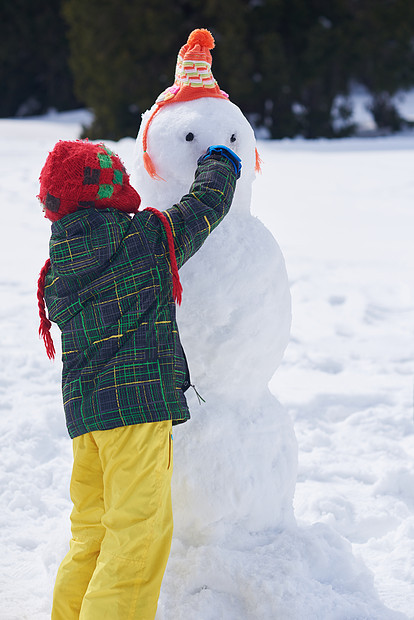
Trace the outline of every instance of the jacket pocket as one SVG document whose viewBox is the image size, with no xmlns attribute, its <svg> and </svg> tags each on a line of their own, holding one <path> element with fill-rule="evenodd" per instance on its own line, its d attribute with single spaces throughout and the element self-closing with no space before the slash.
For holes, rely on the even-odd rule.
<svg viewBox="0 0 414 620">
<path fill-rule="evenodd" d="M 190 373 L 188 365 L 186 356 L 183 347 L 179 341 L 177 360 L 176 367 L 176 375 L 180 377 L 178 384 L 182 391 L 184 392 L 190 388 L 191 384 Z"/>
</svg>

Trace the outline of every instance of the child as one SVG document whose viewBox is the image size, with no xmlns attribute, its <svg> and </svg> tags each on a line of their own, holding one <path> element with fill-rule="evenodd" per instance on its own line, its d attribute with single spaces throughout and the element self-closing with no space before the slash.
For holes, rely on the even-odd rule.
<svg viewBox="0 0 414 620">
<path fill-rule="evenodd" d="M 38 288 L 40 328 L 49 358 L 55 356 L 49 320 L 56 322 L 62 333 L 62 388 L 67 427 L 73 442 L 74 463 L 70 487 L 72 502 L 70 550 L 57 571 L 52 612 L 52 620 L 154 619 L 160 588 L 170 549 L 172 533 L 171 485 L 172 465 L 172 426 L 190 418 L 184 392 L 191 382 L 176 323 L 175 301 L 181 302 L 181 286 L 177 270 L 195 253 L 228 212 L 241 166 L 238 156 L 224 146 L 211 147 L 199 160 L 193 184 L 181 201 L 163 213 L 151 208 L 138 212 L 140 201 L 119 158 L 104 146 L 81 141 L 59 141 L 49 155 L 40 175 L 40 198 L 46 217 L 53 222 L 49 258 L 41 271 Z"/>
</svg>

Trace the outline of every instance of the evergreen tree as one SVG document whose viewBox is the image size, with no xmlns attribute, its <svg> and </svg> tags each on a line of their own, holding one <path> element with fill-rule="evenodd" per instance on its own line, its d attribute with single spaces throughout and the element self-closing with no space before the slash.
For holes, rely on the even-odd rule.
<svg viewBox="0 0 414 620">
<path fill-rule="evenodd" d="M 355 55 L 353 67 L 353 76 L 356 80 L 365 85 L 372 95 L 372 102 L 370 108 L 378 126 L 396 130 L 401 129 L 402 121 L 391 99 L 397 91 L 407 89 L 414 85 L 414 47 L 413 43 L 414 21 L 414 4 L 405 0 L 361 0 L 354 5 L 355 27 Z"/>
<path fill-rule="evenodd" d="M 173 81 L 177 52 L 193 28 L 207 27 L 216 39 L 213 72 L 221 87 L 229 92 L 231 98 L 257 126 L 266 127 L 272 137 L 303 135 L 308 138 L 340 135 L 353 128 L 346 121 L 351 111 L 346 102 L 350 84 L 356 80 L 366 85 L 373 94 L 373 113 L 378 121 L 397 126 L 390 98 L 397 89 L 414 85 L 414 65 L 411 33 L 414 27 L 414 5 L 403 0 L 225 0 L 176 0 L 173 4 L 166 0 L 93 0 L 63 0 L 64 14 L 68 22 L 71 47 L 71 65 L 75 78 L 77 95 L 95 112 L 95 123 L 89 131 L 90 137 L 118 138 L 136 133 L 141 113 L 151 105 L 159 93 Z M 342 123 L 338 130 L 333 104 L 340 94 L 346 99 L 341 109 Z"/>
<path fill-rule="evenodd" d="M 331 114 L 333 101 L 338 94 L 346 94 L 348 83 L 346 69 L 346 42 L 351 18 L 344 2 L 340 0 L 331 1 L 299 0 L 268 0 L 257 8 L 257 31 L 261 33 L 259 38 L 265 37 L 272 42 L 273 70 L 276 75 L 272 80 L 270 71 L 263 82 L 263 89 L 267 91 L 267 99 L 273 103 L 273 137 L 279 137 L 300 133 L 306 137 L 331 136 L 335 134 Z M 256 57 L 260 58 L 260 49 Z"/>
<path fill-rule="evenodd" d="M 73 83 L 67 60 L 69 53 L 69 49 L 66 37 L 66 25 L 60 13 L 60 3 L 49 0 L 15 0 L 9 2 L 3 0 L 0 5 L 1 36 L 0 41 L 0 82 L 3 86 L 2 95 L 0 99 L 0 117 L 41 113 L 52 107 L 59 109 L 72 109 L 79 104 L 73 93 Z"/>
<path fill-rule="evenodd" d="M 95 122 L 88 132 L 89 137 L 102 137 L 115 139 L 136 133 L 141 114 L 153 103 L 156 96 L 172 83 L 174 77 L 176 54 L 188 34 L 188 27 L 185 13 L 190 11 L 190 2 L 169 3 L 164 0 L 134 0 L 89 0 L 86 6 L 83 0 L 65 0 L 63 4 L 63 11 L 70 27 L 69 36 L 71 47 L 71 66 L 75 77 L 76 93 L 85 100 L 95 113 Z"/>
</svg>

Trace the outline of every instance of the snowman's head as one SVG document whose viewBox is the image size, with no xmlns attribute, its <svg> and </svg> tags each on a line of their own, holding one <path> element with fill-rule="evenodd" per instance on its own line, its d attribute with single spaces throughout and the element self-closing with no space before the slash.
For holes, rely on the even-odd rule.
<svg viewBox="0 0 414 620">
<path fill-rule="evenodd" d="M 250 191 L 255 172 L 256 156 L 255 141 L 252 128 L 238 107 L 229 101 L 228 95 L 221 90 L 212 73 L 212 57 L 210 52 L 215 46 L 214 38 L 208 30 L 196 29 L 190 35 L 187 42 L 178 53 L 174 84 L 161 93 L 153 107 L 144 114 L 136 143 L 132 180 L 142 199 L 143 206 L 154 206 L 160 209 L 168 208 L 188 192 L 193 180 L 198 158 L 212 145 L 223 144 L 233 149 L 242 160 L 242 175 L 238 182 L 233 207 L 237 205 L 237 196 L 244 195 L 244 203 L 250 205 Z"/>
<path fill-rule="evenodd" d="M 205 97 L 181 103 L 172 103 L 160 109 L 153 118 L 148 130 L 147 140 L 154 166 L 161 180 L 152 178 L 145 169 L 142 137 L 144 129 L 154 109 L 149 110 L 144 114 L 136 142 L 132 180 L 140 194 L 144 205 L 151 205 L 161 209 L 167 208 L 179 200 L 188 190 L 193 180 L 198 158 L 212 145 L 223 144 L 235 151 L 242 161 L 242 174 L 238 184 L 237 194 L 241 194 L 243 186 L 249 196 L 252 182 L 255 176 L 256 148 L 254 133 L 251 126 L 239 108 L 227 99 Z"/>
</svg>

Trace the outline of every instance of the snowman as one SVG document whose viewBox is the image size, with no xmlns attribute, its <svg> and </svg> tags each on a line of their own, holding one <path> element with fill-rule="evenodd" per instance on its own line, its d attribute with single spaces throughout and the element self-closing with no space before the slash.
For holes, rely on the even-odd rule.
<svg viewBox="0 0 414 620">
<path fill-rule="evenodd" d="M 164 210 L 180 200 L 189 191 L 198 159 L 213 144 L 223 144 L 235 151 L 242 161 L 242 170 L 230 212 L 200 250 L 179 272 L 183 288 L 183 302 L 177 313 L 182 343 L 186 352 L 192 382 L 205 401 L 200 407 L 195 392 L 186 392 L 193 418 L 183 427 L 177 427 L 174 433 L 174 463 L 173 494 L 176 537 L 190 545 L 229 538 L 234 530 L 249 532 L 286 527 L 294 523 L 292 504 L 296 478 L 297 449 L 291 421 L 281 405 L 270 393 L 268 384 L 281 360 L 290 335 L 291 305 L 287 274 L 282 253 L 273 236 L 250 211 L 252 184 L 260 162 L 252 128 L 240 110 L 219 87 L 211 72 L 213 38 L 209 30 L 194 30 L 178 55 L 174 84 L 160 95 L 153 107 L 144 114 L 136 142 L 132 180 L 142 199 L 142 205 Z"/>
</svg>

